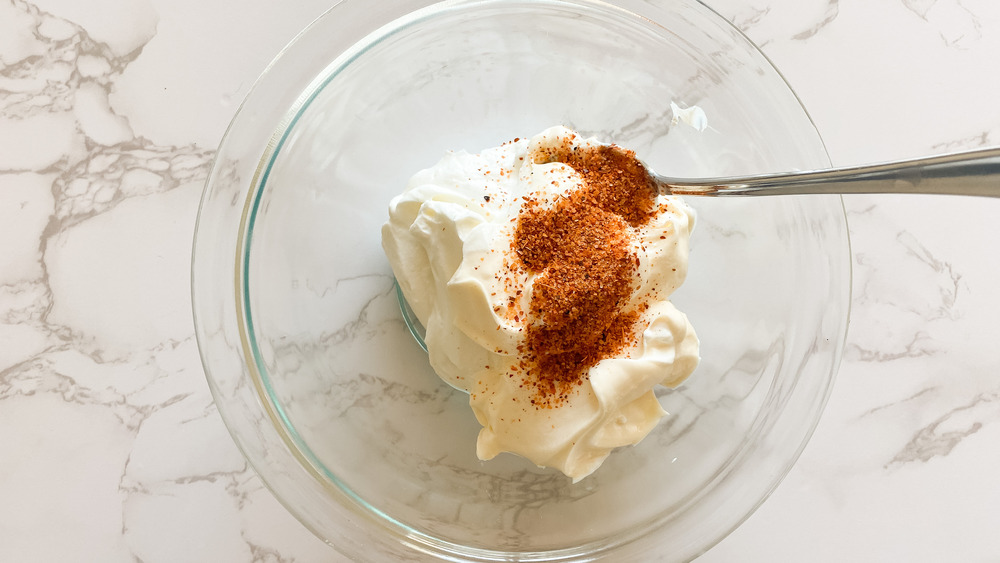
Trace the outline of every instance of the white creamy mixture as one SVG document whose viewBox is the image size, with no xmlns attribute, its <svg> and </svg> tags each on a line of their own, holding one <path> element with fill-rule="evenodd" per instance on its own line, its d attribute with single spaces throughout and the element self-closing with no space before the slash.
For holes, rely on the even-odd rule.
<svg viewBox="0 0 1000 563">
<path fill-rule="evenodd" d="M 540 466 L 555 467 L 576 481 L 592 473 L 616 447 L 634 444 L 643 439 L 666 413 L 652 393 L 655 385 L 676 386 L 692 373 L 698 362 L 698 340 L 686 317 L 667 300 L 686 276 L 689 236 L 694 224 L 693 211 L 679 198 L 660 194 L 654 199 L 658 212 L 641 226 L 627 229 L 629 249 L 635 256 L 632 298 L 619 307 L 639 313 L 628 347 L 592 366 L 563 399 L 545 404 L 539 402 L 539 390 L 521 354 L 528 324 L 541 322 L 528 315 L 537 274 L 518 267 L 511 240 L 528 197 L 548 206 L 583 186 L 583 177 L 571 166 L 537 157 L 547 149 L 568 144 L 585 148 L 598 144 L 562 127 L 553 127 L 529 139 L 521 139 L 475 154 L 449 152 L 437 165 L 414 175 L 403 193 L 392 200 L 382 235 L 384 249 L 406 299 L 426 329 L 426 341 L 431 365 L 442 379 L 470 393 L 470 404 L 481 426 L 476 453 L 485 461 L 506 450 L 523 456 Z"/>
</svg>

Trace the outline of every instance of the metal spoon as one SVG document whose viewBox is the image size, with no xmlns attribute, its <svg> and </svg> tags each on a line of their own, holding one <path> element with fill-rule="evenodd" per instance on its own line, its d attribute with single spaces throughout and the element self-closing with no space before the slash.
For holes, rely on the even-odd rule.
<svg viewBox="0 0 1000 563">
<path fill-rule="evenodd" d="M 662 190 L 678 195 L 714 196 L 723 197 L 734 196 L 814 194 L 928 194 L 1000 197 L 1000 147 L 996 147 L 914 159 L 870 165 L 799 172 L 699 179 L 666 177 L 650 171 L 650 175 Z M 425 331 L 406 301 L 397 285 L 396 290 L 403 318 L 417 344 L 426 351 Z"/>
<path fill-rule="evenodd" d="M 797 194 L 926 194 L 1000 197 L 1000 147 L 995 147 L 887 163 L 799 172 L 699 179 L 666 177 L 650 171 L 651 176 L 663 190 L 676 195 L 733 196 Z"/>
</svg>

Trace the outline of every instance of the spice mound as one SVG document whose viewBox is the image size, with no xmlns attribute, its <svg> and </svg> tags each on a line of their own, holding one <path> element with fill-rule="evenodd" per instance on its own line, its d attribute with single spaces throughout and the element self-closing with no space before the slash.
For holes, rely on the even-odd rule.
<svg viewBox="0 0 1000 563">
<path fill-rule="evenodd" d="M 689 238 L 694 224 L 694 211 L 677 197 L 659 193 L 633 152 L 584 138 L 564 127 L 552 127 L 529 139 L 517 139 L 478 153 L 450 152 L 435 166 L 417 173 L 390 205 L 389 220 L 382 229 L 383 246 L 404 296 L 425 328 L 430 363 L 442 379 L 469 392 L 471 406 L 481 426 L 476 453 L 484 461 L 506 451 L 518 454 L 541 466 L 557 468 L 576 482 L 595 471 L 615 448 L 640 442 L 665 414 L 652 390 L 658 385 L 677 386 L 697 367 L 699 342 L 687 318 L 668 301 L 686 276 Z"/>
</svg>

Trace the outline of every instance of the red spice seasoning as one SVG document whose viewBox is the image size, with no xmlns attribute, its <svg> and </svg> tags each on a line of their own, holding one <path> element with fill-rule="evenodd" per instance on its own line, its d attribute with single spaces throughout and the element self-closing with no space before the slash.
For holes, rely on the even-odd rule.
<svg viewBox="0 0 1000 563">
<path fill-rule="evenodd" d="M 637 285 L 636 270 L 640 258 L 631 249 L 629 234 L 633 228 L 643 225 L 655 214 L 656 188 L 645 169 L 632 152 L 613 146 L 575 147 L 568 138 L 560 145 L 535 155 L 535 163 L 561 162 L 571 166 L 583 179 L 583 187 L 549 206 L 528 198 L 517 220 L 512 246 L 524 269 L 537 275 L 525 325 L 525 340 L 520 349 L 521 368 L 527 370 L 537 393 L 532 402 L 538 408 L 551 408 L 560 404 L 584 381 L 590 367 L 634 344 L 637 334 L 638 310 L 625 310 Z"/>
</svg>

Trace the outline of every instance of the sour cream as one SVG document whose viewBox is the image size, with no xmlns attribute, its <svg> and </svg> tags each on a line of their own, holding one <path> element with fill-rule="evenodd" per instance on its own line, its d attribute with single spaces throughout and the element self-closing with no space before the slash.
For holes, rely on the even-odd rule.
<svg viewBox="0 0 1000 563">
<path fill-rule="evenodd" d="M 666 194 L 655 194 L 655 214 L 642 224 L 625 230 L 628 248 L 636 258 L 631 297 L 619 305 L 622 311 L 634 311 L 637 316 L 625 347 L 585 369 L 578 383 L 559 401 L 540 401 L 534 364 L 525 358 L 526 335 L 530 325 L 541 321 L 532 314 L 532 300 L 540 274 L 523 268 L 513 244 L 519 220 L 529 205 L 548 207 L 584 188 L 585 176 L 566 163 L 546 157 L 556 149 L 586 149 L 601 146 L 563 127 L 551 127 L 530 139 L 518 139 L 473 155 L 463 151 L 448 152 L 436 165 L 413 175 L 404 192 L 390 202 L 389 219 L 382 229 L 383 246 L 405 298 L 425 328 L 429 362 L 443 380 L 470 393 L 470 404 L 481 426 L 476 453 L 484 461 L 506 451 L 521 455 L 538 465 L 556 468 L 577 482 L 597 469 L 613 449 L 641 441 L 665 414 L 654 394 L 655 385 L 677 386 L 693 372 L 699 361 L 699 342 L 687 317 L 671 304 L 668 296 L 682 284 L 687 270 L 689 238 L 694 225 L 694 211 L 679 198 Z"/>
</svg>

